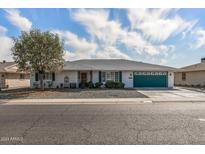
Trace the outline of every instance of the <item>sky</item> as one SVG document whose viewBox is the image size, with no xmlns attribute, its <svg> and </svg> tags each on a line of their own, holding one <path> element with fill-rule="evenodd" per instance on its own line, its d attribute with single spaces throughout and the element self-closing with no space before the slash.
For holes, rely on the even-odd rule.
<svg viewBox="0 0 205 154">
<path fill-rule="evenodd" d="M 12 61 L 11 48 L 13 44 L 12 38 L 20 36 L 21 31 L 28 31 L 32 29 L 39 29 L 42 31 L 49 31 L 58 34 L 60 38 L 64 43 L 65 52 L 64 56 L 65 60 L 71 60 L 97 58 L 103 59 L 108 58 L 123 59 L 127 59 L 151 63 L 170 66 L 179 68 L 188 65 L 200 62 L 200 58 L 205 57 L 205 9 L 33 9 L 0 9 L 0 60 Z"/>
</svg>

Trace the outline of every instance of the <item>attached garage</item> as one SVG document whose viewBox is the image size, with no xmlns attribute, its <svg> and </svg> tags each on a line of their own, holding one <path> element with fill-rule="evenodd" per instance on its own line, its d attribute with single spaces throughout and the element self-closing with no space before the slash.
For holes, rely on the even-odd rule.
<svg viewBox="0 0 205 154">
<path fill-rule="evenodd" d="M 134 77 L 133 82 L 133 86 L 137 88 L 138 87 L 168 87 L 168 73 L 166 72 L 160 72 L 156 71 L 158 72 L 134 72 L 133 75 Z"/>
</svg>

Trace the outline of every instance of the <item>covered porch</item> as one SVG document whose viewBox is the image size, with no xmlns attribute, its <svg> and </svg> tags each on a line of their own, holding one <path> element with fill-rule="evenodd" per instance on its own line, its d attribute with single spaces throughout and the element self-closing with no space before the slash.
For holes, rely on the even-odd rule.
<svg viewBox="0 0 205 154">
<path fill-rule="evenodd" d="M 93 71 L 86 71 L 82 70 L 84 71 L 78 71 L 78 83 L 85 82 L 93 81 Z"/>
</svg>

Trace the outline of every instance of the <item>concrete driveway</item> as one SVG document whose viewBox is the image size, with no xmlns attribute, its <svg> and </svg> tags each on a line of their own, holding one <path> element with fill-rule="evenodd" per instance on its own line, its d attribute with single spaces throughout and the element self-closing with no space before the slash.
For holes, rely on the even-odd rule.
<svg viewBox="0 0 205 154">
<path fill-rule="evenodd" d="M 186 89 L 184 88 L 177 88 L 179 87 L 172 89 L 158 89 L 160 90 L 147 89 L 137 90 L 141 93 L 147 96 L 153 100 L 162 100 L 166 101 L 171 100 L 169 101 L 175 100 L 179 101 L 188 100 L 205 101 L 205 93 L 195 91 Z"/>
</svg>

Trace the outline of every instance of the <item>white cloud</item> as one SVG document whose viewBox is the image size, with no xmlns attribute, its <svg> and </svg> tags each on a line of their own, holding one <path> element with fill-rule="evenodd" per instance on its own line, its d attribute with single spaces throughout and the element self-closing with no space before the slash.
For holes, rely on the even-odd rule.
<svg viewBox="0 0 205 154">
<path fill-rule="evenodd" d="M 160 65 L 164 65 L 168 63 L 168 60 L 166 59 L 161 59 L 160 61 Z"/>
<path fill-rule="evenodd" d="M 32 26 L 32 22 L 25 17 L 21 16 L 19 10 L 15 9 L 5 9 L 5 10 L 7 13 L 6 18 L 7 16 L 7 18 L 10 22 L 21 30 L 24 31 L 28 31 L 30 30 Z"/>
<path fill-rule="evenodd" d="M 125 54 L 124 54 L 114 47 L 112 46 L 106 46 L 98 50 L 99 46 L 96 42 L 92 42 L 87 40 L 84 38 L 80 38 L 76 35 L 75 34 L 68 31 L 53 30 L 52 32 L 55 33 L 57 33 L 64 42 L 65 46 L 67 49 L 65 53 L 64 59 L 69 60 L 85 59 L 94 58 L 122 58 L 129 59 L 129 57 Z"/>
<path fill-rule="evenodd" d="M 7 31 L 8 30 L 4 27 L 0 25 L 0 35 L 4 35 Z"/>
<path fill-rule="evenodd" d="M 113 45 L 121 34 L 122 32 L 120 23 L 119 23 L 115 21 L 109 21 L 109 11 L 102 9 L 78 9 L 78 10 L 73 12 L 73 18 L 77 21 L 78 21 L 83 25 L 84 25 L 88 33 L 94 38 L 106 44 L 108 44 Z"/>
<path fill-rule="evenodd" d="M 57 33 L 62 40 L 63 40 L 66 47 L 67 48 L 70 50 L 68 52 L 67 50 L 64 58 L 67 60 L 74 60 L 78 59 L 89 58 L 93 56 L 94 56 L 97 46 L 94 42 L 88 41 L 84 38 L 80 38 L 75 34 L 68 31 L 53 30 L 52 32 L 55 33 Z"/>
<path fill-rule="evenodd" d="M 0 61 L 6 60 L 7 61 L 12 61 L 11 48 L 13 46 L 13 42 L 11 38 L 6 36 L 5 34 L 7 31 L 8 30 L 4 27 L 0 25 L 0 43 L 1 41 L 0 50 Z"/>
<path fill-rule="evenodd" d="M 127 32 L 126 35 L 125 35 L 121 38 L 121 42 L 125 45 L 126 45 L 126 47 L 133 49 L 140 54 L 146 53 L 152 55 L 160 54 L 159 53 L 160 51 L 154 46 L 150 43 L 145 40 L 136 32 Z"/>
<path fill-rule="evenodd" d="M 129 59 L 131 58 L 127 55 L 123 53 L 119 50 L 116 48 L 112 46 L 108 46 L 110 47 L 105 47 L 102 51 L 98 51 L 96 55 L 96 58 L 100 58 L 107 59 L 105 58 L 114 59 L 112 58 L 117 59 L 115 58 L 123 59 Z"/>
<path fill-rule="evenodd" d="M 137 52 L 141 54 L 146 53 L 151 55 L 155 55 L 160 54 L 160 53 L 165 51 L 164 49 L 159 46 L 154 45 L 146 40 L 141 34 L 135 31 L 128 31 L 128 28 L 122 28 L 121 24 L 117 21 L 111 20 L 109 18 L 109 11 L 104 9 L 79 9 L 76 11 L 72 12 L 72 17 L 77 21 L 84 25 L 86 30 L 91 36 L 91 38 L 97 42 L 100 47 L 102 52 L 107 51 L 106 47 L 112 47 L 116 49 L 116 44 L 118 43 L 122 44 L 128 48 L 130 48 Z M 107 55 L 109 54 L 104 54 Z"/>
<path fill-rule="evenodd" d="M 193 32 L 194 36 L 196 39 L 194 46 L 196 48 L 200 48 L 205 45 L 205 30 L 203 29 L 198 29 Z"/>
<path fill-rule="evenodd" d="M 128 17 L 131 23 L 132 29 L 140 30 L 145 38 L 149 39 L 150 41 L 157 42 L 162 42 L 166 40 L 170 37 L 178 34 L 184 31 L 185 31 L 185 33 L 191 29 L 197 22 L 196 20 L 194 21 L 186 21 L 176 14 L 176 10 L 174 9 L 128 9 Z M 171 15 L 172 12 L 172 17 Z"/>
</svg>

